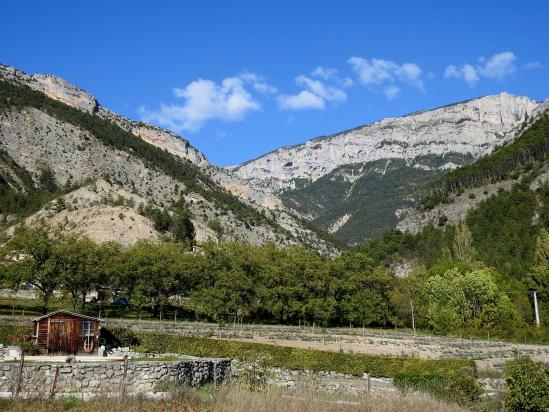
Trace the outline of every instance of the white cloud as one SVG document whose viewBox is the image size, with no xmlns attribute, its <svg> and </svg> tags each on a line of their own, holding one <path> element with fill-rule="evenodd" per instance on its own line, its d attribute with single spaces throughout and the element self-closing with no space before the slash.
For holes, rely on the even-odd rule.
<svg viewBox="0 0 549 412">
<path fill-rule="evenodd" d="M 345 101 L 347 97 L 346 93 L 342 90 L 338 88 L 331 86 L 327 85 L 320 81 L 309 78 L 303 75 L 300 75 L 295 79 L 297 84 L 299 85 L 325 100 L 332 101 L 336 101 L 340 102 Z"/>
<path fill-rule="evenodd" d="M 312 76 L 319 78 L 326 81 L 331 81 L 341 86 L 346 87 L 351 87 L 354 83 L 352 79 L 348 77 L 340 77 L 337 69 L 333 68 L 329 68 L 321 66 L 317 66 L 311 73 Z"/>
<path fill-rule="evenodd" d="M 327 102 L 343 102 L 347 100 L 347 95 L 343 90 L 337 87 L 330 85 L 325 82 L 308 77 L 303 74 L 295 78 L 295 83 L 304 90 L 294 95 L 281 95 L 278 97 L 279 107 L 284 110 L 319 109 L 325 108 Z M 318 68 L 312 72 L 319 76 Z M 328 72 L 322 72 L 326 76 Z M 337 73 L 333 71 L 332 75 Z"/>
<path fill-rule="evenodd" d="M 479 77 L 477 73 L 477 70 L 472 66 L 468 64 L 465 64 L 462 68 L 462 74 L 464 79 L 468 84 L 472 84 L 473 86 L 478 80 L 479 82 Z"/>
<path fill-rule="evenodd" d="M 278 92 L 277 88 L 264 82 L 257 82 L 259 83 L 255 83 L 252 85 L 254 89 L 263 94 L 275 94 Z"/>
<path fill-rule="evenodd" d="M 259 92 L 263 94 L 275 94 L 278 92 L 277 88 L 267 83 L 263 77 L 255 73 L 246 71 L 238 76 L 247 83 L 251 84 L 254 89 Z"/>
<path fill-rule="evenodd" d="M 542 64 L 538 61 L 534 61 L 530 62 L 526 62 L 523 66 L 525 69 L 529 70 L 538 69 L 542 69 L 544 68 Z"/>
<path fill-rule="evenodd" d="M 382 91 L 390 101 L 400 92 L 400 88 L 396 84 L 406 84 L 415 87 L 420 91 L 424 91 L 424 84 L 422 78 L 423 71 L 420 66 L 414 63 L 405 63 L 401 65 L 389 60 L 379 59 L 375 58 L 370 61 L 358 56 L 352 56 L 347 62 L 358 76 L 359 82 L 363 85 L 371 88 L 375 86 L 379 86 L 389 83 L 390 85 L 383 88 Z"/>
<path fill-rule="evenodd" d="M 388 100 L 392 100 L 400 93 L 400 89 L 397 86 L 393 85 L 389 85 L 383 89 L 383 92 Z"/>
<path fill-rule="evenodd" d="M 515 72 L 517 67 L 513 64 L 517 57 L 511 52 L 507 51 L 493 55 L 490 59 L 486 60 L 482 57 L 479 61 L 484 64 L 478 68 L 479 73 L 488 78 L 501 79 Z"/>
<path fill-rule="evenodd" d="M 444 78 L 452 78 L 463 79 L 470 87 L 474 87 L 481 78 L 485 78 L 501 80 L 516 72 L 517 69 L 515 65 L 516 57 L 513 52 L 508 51 L 495 54 L 488 59 L 482 57 L 478 59 L 479 63 L 475 66 L 468 64 L 464 64 L 460 67 L 450 65 L 445 68 L 444 74 Z"/>
<path fill-rule="evenodd" d="M 466 64 L 459 68 L 453 65 L 447 66 L 444 73 L 444 78 L 456 78 L 458 79 L 463 78 L 468 85 L 472 87 L 477 83 L 480 79 L 475 68 L 468 64 Z"/>
<path fill-rule="evenodd" d="M 183 130 L 194 132 L 199 130 L 208 120 L 218 119 L 229 121 L 242 120 L 248 113 L 261 109 L 260 103 L 252 97 L 245 87 L 245 82 L 251 82 L 241 77 L 227 77 L 219 85 L 210 80 L 199 79 L 190 83 L 185 88 L 174 88 L 173 93 L 178 98 L 184 99 L 183 104 L 161 104 L 159 109 L 150 111 L 144 108 L 140 109 L 143 121 L 155 122 L 160 125 L 179 132 Z"/>
<path fill-rule="evenodd" d="M 311 73 L 312 76 L 318 77 L 323 79 L 324 80 L 328 80 L 332 79 L 337 76 L 338 72 L 338 70 L 334 68 L 328 68 L 320 66 L 317 66 Z"/>
<path fill-rule="evenodd" d="M 304 90 L 296 95 L 282 95 L 278 97 L 279 106 L 281 109 L 288 110 L 313 109 L 323 109 L 325 105 L 324 99 L 306 90 Z"/>
</svg>

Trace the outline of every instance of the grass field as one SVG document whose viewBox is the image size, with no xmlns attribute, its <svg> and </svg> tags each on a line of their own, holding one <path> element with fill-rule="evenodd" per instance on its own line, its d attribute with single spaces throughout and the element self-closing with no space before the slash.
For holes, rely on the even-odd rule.
<svg viewBox="0 0 549 412">
<path fill-rule="evenodd" d="M 404 411 L 415 412 L 435 411 L 448 412 L 460 412 L 465 410 L 457 405 L 445 403 L 425 394 L 416 392 L 406 393 L 400 392 L 368 395 L 330 394 L 311 391 L 298 393 L 288 390 L 271 388 L 260 392 L 251 392 L 235 386 L 227 386 L 215 391 L 208 387 L 204 390 L 183 390 L 175 393 L 171 399 L 122 398 L 110 398 L 100 397 L 85 401 L 80 400 L 75 396 L 63 399 L 51 400 L 38 399 L 30 400 L 0 400 L 0 410 L 16 412 L 59 412 L 63 411 L 86 412 L 105 410 L 112 412 L 134 411 L 138 412 L 159 411 L 201 412 L 205 411 L 228 412 L 253 411 L 276 412 L 316 412 L 320 411 L 335 412 L 365 411 L 372 412 Z"/>
</svg>

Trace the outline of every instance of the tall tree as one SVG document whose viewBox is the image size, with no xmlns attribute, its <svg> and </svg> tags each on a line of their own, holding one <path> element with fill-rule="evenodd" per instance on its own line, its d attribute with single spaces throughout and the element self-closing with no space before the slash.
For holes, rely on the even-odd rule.
<svg viewBox="0 0 549 412">
<path fill-rule="evenodd" d="M 456 260 L 466 261 L 470 261 L 473 259 L 474 251 L 472 244 L 472 238 L 471 233 L 466 223 L 463 221 L 457 225 L 454 236 L 453 243 L 453 253 Z"/>
<path fill-rule="evenodd" d="M 52 229 L 45 227 L 39 228 L 25 228 L 10 244 L 10 248 L 27 256 L 20 261 L 10 263 L 8 269 L 12 278 L 14 277 L 26 283 L 30 283 L 39 290 L 43 306 L 43 312 L 47 313 L 49 301 L 53 295 L 54 291 L 60 287 L 62 282 L 62 271 L 55 257 L 56 238 L 60 235 L 58 231 L 54 231 L 50 233 Z"/>
<path fill-rule="evenodd" d="M 542 228 L 539 233 L 536 239 L 534 254 L 534 265 L 545 265 L 549 263 L 549 234 L 545 228 Z"/>
<path fill-rule="evenodd" d="M 63 289 L 69 293 L 74 312 L 80 298 L 84 310 L 86 296 L 96 285 L 95 258 L 97 251 L 97 247 L 92 241 L 85 237 L 80 237 L 74 234 L 62 234 L 59 238 L 54 248 L 54 253 L 57 264 L 59 267 Z"/>
<path fill-rule="evenodd" d="M 183 242 L 189 245 L 194 245 L 195 231 L 194 225 L 191 220 L 191 215 L 188 209 L 184 208 L 179 208 L 174 212 L 173 219 L 173 223 L 171 229 L 175 240 Z"/>
</svg>

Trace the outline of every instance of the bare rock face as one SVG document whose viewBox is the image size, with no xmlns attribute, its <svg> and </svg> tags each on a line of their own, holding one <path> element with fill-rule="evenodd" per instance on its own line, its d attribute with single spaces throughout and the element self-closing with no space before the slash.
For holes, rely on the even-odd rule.
<svg viewBox="0 0 549 412">
<path fill-rule="evenodd" d="M 65 80 L 61 78 L 52 75 L 36 74 L 27 74 L 12 67 L 4 65 L 0 65 L 0 78 L 3 78 L 20 83 L 26 84 L 34 89 L 42 92 L 51 98 L 62 102 L 71 106 L 90 113 L 95 113 L 98 109 L 98 103 L 94 96 L 85 91 L 74 86 Z"/>
<path fill-rule="evenodd" d="M 478 157 L 490 152 L 498 145 L 502 144 L 514 137 L 523 123 L 538 113 L 539 103 L 528 98 L 502 93 L 498 95 L 484 97 L 427 111 L 415 113 L 399 118 L 389 118 L 361 127 L 331 136 L 312 139 L 301 145 L 279 149 L 254 160 L 230 169 L 240 177 L 272 190 L 293 189 L 296 179 L 315 181 L 341 165 L 367 162 L 382 159 L 404 159 L 412 161 L 416 157 L 427 155 L 444 155 L 449 153 L 468 154 Z"/>
<path fill-rule="evenodd" d="M 133 121 L 115 113 L 110 110 L 100 106 L 97 111 L 97 115 L 102 118 L 112 122 L 150 144 L 160 148 L 176 156 L 189 160 L 194 164 L 202 168 L 207 168 L 211 166 L 205 155 L 195 148 L 185 139 L 172 132 L 146 123 Z"/>
<path fill-rule="evenodd" d="M 417 233 L 430 223 L 435 227 L 443 228 L 446 225 L 455 225 L 464 220 L 470 210 L 478 206 L 480 202 L 488 198 L 489 196 L 497 194 L 499 190 L 510 190 L 513 185 L 517 182 L 513 180 L 507 180 L 499 182 L 485 185 L 481 187 L 468 189 L 461 194 L 454 197 L 450 203 L 442 203 L 429 210 L 424 211 L 413 208 L 400 209 L 395 213 L 399 219 L 395 228 L 403 232 Z"/>
<path fill-rule="evenodd" d="M 138 206 L 147 204 L 164 205 L 177 201 L 184 190 L 184 185 L 158 170 L 149 169 L 143 161 L 127 153 L 103 145 L 96 137 L 70 124 L 58 122 L 55 118 L 34 108 L 27 108 L 21 111 L 13 110 L 0 113 L 0 146 L 11 159 L 36 179 L 45 168 L 51 170 L 60 186 L 90 181 L 94 182 L 66 195 L 63 208 L 52 202 L 26 220 L 28 225 L 39 224 L 43 219 L 66 230 L 85 233 L 96 241 L 112 240 L 127 245 L 141 239 L 156 239 L 159 235 L 145 218 L 137 213 Z M 230 214 L 220 215 L 214 204 L 195 192 L 188 192 L 183 198 L 193 214 L 197 241 L 204 241 L 217 236 L 208 226 L 208 222 L 217 217 L 227 233 L 227 239 L 245 240 L 255 244 L 271 240 L 276 241 L 276 234 L 267 227 L 257 226 L 252 232 Z M 112 199 L 123 198 L 129 206 L 112 205 Z M 104 179 L 108 179 L 118 183 L 106 183 Z"/>
</svg>

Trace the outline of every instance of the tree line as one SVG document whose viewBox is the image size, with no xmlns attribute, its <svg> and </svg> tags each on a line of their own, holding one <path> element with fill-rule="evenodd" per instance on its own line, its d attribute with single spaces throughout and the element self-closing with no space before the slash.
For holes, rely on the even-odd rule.
<svg viewBox="0 0 549 412">
<path fill-rule="evenodd" d="M 259 246 L 243 243 L 204 244 L 202 253 L 190 253 L 188 244 L 172 241 L 153 242 L 141 241 L 126 248 L 113 243 L 96 244 L 85 237 L 63 233 L 47 227 L 24 230 L 4 247 L 1 274 L 4 287 L 17 288 L 31 284 L 39 291 L 45 311 L 49 309 L 50 300 L 56 291 L 61 291 L 72 303 L 74 309 L 86 306 L 86 295 L 95 290 L 104 302 L 125 299 L 138 316 L 144 310 L 161 317 L 167 307 L 180 306 L 196 318 L 224 323 L 244 319 L 248 322 L 291 324 L 315 323 L 320 326 L 332 325 L 421 327 L 444 333 L 464 328 L 490 329 L 502 332 L 524 328 L 531 317 L 523 312 L 509 293 L 513 288 L 508 279 L 483 263 L 473 261 L 471 253 L 471 236 L 463 233 L 457 236 L 455 250 L 451 255 L 440 259 L 429 269 L 421 268 L 404 278 L 395 276 L 375 254 L 364 251 L 346 252 L 335 258 L 324 257 L 305 247 L 278 247 L 271 243 Z M 13 260 L 14 252 L 18 252 L 21 259 Z M 455 233 L 469 230 L 464 227 Z"/>
</svg>

